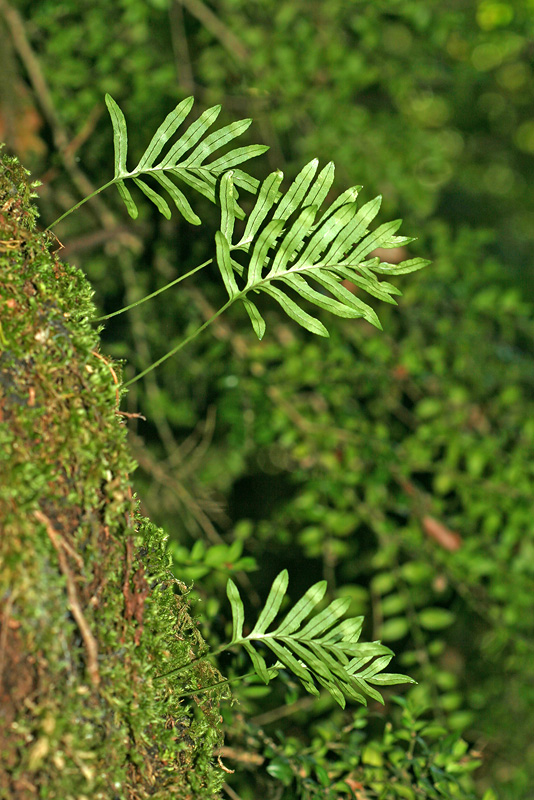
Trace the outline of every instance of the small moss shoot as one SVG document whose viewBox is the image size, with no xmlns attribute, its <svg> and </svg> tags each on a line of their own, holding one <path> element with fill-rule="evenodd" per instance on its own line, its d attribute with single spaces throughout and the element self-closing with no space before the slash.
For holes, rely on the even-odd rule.
<svg viewBox="0 0 534 800">
<path fill-rule="evenodd" d="M 100 352 L 99 334 L 88 321 L 95 316 L 91 288 L 81 271 L 59 261 L 55 236 L 36 231 L 36 212 L 31 200 L 35 186 L 17 160 L 3 155 L 0 166 L 0 798 L 63 800 L 137 800 L 152 799 L 194 800 L 217 796 L 225 777 L 213 753 L 222 741 L 220 706 L 226 687 L 181 698 L 219 682 L 223 676 L 201 656 L 207 649 L 189 613 L 186 598 L 170 571 L 164 532 L 139 514 L 129 477 L 135 466 L 127 448 L 125 424 L 117 407 L 121 392 L 121 368 Z M 156 676 L 193 659 L 191 668 L 156 681 Z"/>
</svg>

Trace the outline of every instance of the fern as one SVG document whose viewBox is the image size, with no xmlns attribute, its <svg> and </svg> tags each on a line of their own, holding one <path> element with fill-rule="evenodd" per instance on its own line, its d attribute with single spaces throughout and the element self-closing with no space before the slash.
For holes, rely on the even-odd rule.
<svg viewBox="0 0 534 800">
<path fill-rule="evenodd" d="M 284 174 L 279 171 L 270 174 L 260 187 L 254 207 L 248 216 L 244 232 L 236 244 L 232 244 L 235 221 L 234 172 L 228 171 L 220 181 L 221 226 L 216 235 L 217 263 L 231 301 L 242 300 L 257 335 L 261 340 L 265 331 L 265 322 L 249 294 L 263 291 L 279 303 L 288 316 L 313 333 L 328 337 L 328 332 L 322 322 L 308 313 L 286 291 L 290 288 L 300 301 L 305 300 L 340 317 L 351 318 L 362 317 L 380 329 L 379 318 L 372 308 L 343 285 L 344 279 L 375 297 L 389 303 L 396 303 L 393 296 L 401 294 L 400 289 L 385 281 L 379 281 L 375 273 L 402 274 L 420 269 L 430 262 L 421 258 L 410 259 L 397 265 L 381 262 L 379 258 L 365 259 L 373 249 L 399 247 L 411 242 L 413 238 L 395 235 L 402 220 L 384 223 L 371 232 L 367 228 L 379 211 L 381 200 L 380 195 L 358 208 L 356 201 L 361 186 L 351 187 L 342 194 L 318 218 L 319 210 L 329 191 L 334 177 L 334 165 L 330 162 L 317 176 L 318 160 L 313 160 L 303 168 L 284 195 L 278 191 Z M 247 255 L 246 263 L 238 259 L 241 254 Z M 241 279 L 241 289 L 235 275 Z"/>
<path fill-rule="evenodd" d="M 114 177 L 64 213 L 50 225 L 49 230 L 90 199 L 112 185 L 116 186 L 130 216 L 135 219 L 139 212 L 125 181 L 131 180 L 167 219 L 171 219 L 171 209 L 161 190 L 165 190 L 183 217 L 193 225 L 200 225 L 201 221 L 184 194 L 169 176 L 175 177 L 213 202 L 217 200 L 216 184 L 221 174 L 233 168 L 235 184 L 250 192 L 255 192 L 260 182 L 240 169 L 234 169 L 240 164 L 265 152 L 269 147 L 264 145 L 250 145 L 234 149 L 207 163 L 206 159 L 245 132 L 251 124 L 251 119 L 238 120 L 205 136 L 216 120 L 221 110 L 220 104 L 207 109 L 181 135 L 162 157 L 162 152 L 189 114 L 194 104 L 194 97 L 189 97 L 180 102 L 167 116 L 156 131 L 136 167 L 130 172 L 127 167 L 128 145 L 127 125 L 123 112 L 111 96 L 106 93 L 105 100 L 113 127 L 114 159 Z M 245 216 L 236 201 L 232 212 L 241 219 Z M 152 177 L 159 186 L 156 190 L 146 183 L 146 177 Z"/>
<path fill-rule="evenodd" d="M 155 133 L 135 169 L 129 172 L 126 165 L 127 151 L 127 129 L 124 114 L 110 95 L 106 94 L 106 102 L 111 118 L 114 134 L 115 168 L 114 182 L 132 219 L 138 217 L 138 210 L 125 183 L 130 178 L 166 218 L 170 219 L 171 211 L 164 197 L 149 186 L 140 176 L 152 176 L 171 197 L 179 211 L 187 221 L 195 225 L 201 225 L 201 220 L 194 212 L 182 191 L 170 180 L 169 175 L 177 178 L 212 201 L 216 201 L 216 178 L 222 173 L 249 159 L 262 154 L 269 147 L 261 145 L 251 145 L 235 149 L 206 164 L 206 159 L 219 149 L 245 132 L 251 124 L 251 119 L 236 121 L 202 138 L 218 117 L 221 109 L 220 105 L 209 108 L 187 128 L 157 164 L 155 162 L 191 110 L 194 102 L 193 96 L 183 100 L 167 116 Z M 258 185 L 258 181 L 240 170 L 234 170 L 234 182 L 249 191 L 254 191 Z M 242 218 L 245 213 L 235 204 L 232 211 Z"/>
<path fill-rule="evenodd" d="M 302 628 L 302 623 L 312 614 L 325 595 L 327 582 L 321 581 L 311 586 L 275 629 L 267 631 L 280 610 L 288 585 L 288 572 L 284 569 L 274 580 L 265 605 L 253 629 L 247 636 L 243 636 L 244 608 L 238 589 L 232 580 L 228 580 L 227 591 L 232 610 L 233 622 L 232 640 L 224 649 L 242 645 L 250 657 L 256 674 L 267 684 L 274 670 L 287 668 L 298 678 L 309 693 L 319 696 L 317 684 L 322 685 L 343 708 L 346 698 L 365 704 L 368 697 L 383 703 L 381 695 L 371 684 L 388 685 L 415 682 L 405 675 L 382 672 L 393 656 L 393 652 L 379 642 L 359 643 L 363 616 L 340 621 L 350 604 L 350 598 L 338 598 L 313 617 Z M 265 660 L 255 647 L 260 642 L 271 650 L 278 661 L 269 669 Z"/>
</svg>

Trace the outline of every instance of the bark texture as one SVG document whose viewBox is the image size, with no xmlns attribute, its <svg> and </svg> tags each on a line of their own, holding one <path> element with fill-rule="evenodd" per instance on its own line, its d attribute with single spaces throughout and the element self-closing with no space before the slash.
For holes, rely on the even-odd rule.
<svg viewBox="0 0 534 800">
<path fill-rule="evenodd" d="M 29 176 L 16 160 L 3 155 L 0 166 L 0 798 L 12 800 L 83 800 L 212 798 L 220 789 L 224 775 L 212 753 L 221 744 L 220 693 L 215 689 L 192 699 L 179 696 L 217 682 L 221 677 L 205 660 L 195 661 L 189 668 L 162 679 L 157 676 L 202 654 L 207 649 L 190 616 L 181 585 L 170 573 L 163 531 L 139 515 L 129 476 L 135 466 L 128 452 L 124 420 L 119 411 L 121 388 L 120 367 L 100 352 L 98 329 L 88 321 L 94 316 L 91 288 L 81 271 L 60 261 L 54 236 L 37 230 Z"/>
</svg>

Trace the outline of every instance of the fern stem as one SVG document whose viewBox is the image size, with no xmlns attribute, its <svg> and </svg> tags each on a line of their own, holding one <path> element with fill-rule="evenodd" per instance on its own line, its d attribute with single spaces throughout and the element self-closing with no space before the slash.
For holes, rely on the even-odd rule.
<svg viewBox="0 0 534 800">
<path fill-rule="evenodd" d="M 227 678 L 213 684 L 183 693 L 179 693 L 176 697 L 180 698 L 205 693 L 216 688 L 245 680 L 252 677 L 257 677 L 257 673 L 253 671 L 244 675 L 235 677 L 230 679 Z"/>
<path fill-rule="evenodd" d="M 194 274 L 198 271 L 211 263 L 214 259 L 210 259 L 161 288 L 146 296 L 114 312 L 91 320 L 93 322 L 98 322 L 106 320 L 118 315 L 131 309 L 158 295 Z"/>
<path fill-rule="evenodd" d="M 210 650 L 202 655 L 197 656 L 188 662 L 172 669 L 165 673 L 155 676 L 155 679 L 159 679 L 185 670 L 197 663 L 208 658 L 216 657 L 229 648 L 230 645 L 226 644 L 221 646 L 214 650 Z"/>
<path fill-rule="evenodd" d="M 84 198 L 72 207 L 65 212 L 58 218 L 47 227 L 46 230 L 50 230 L 54 227 L 65 218 L 95 196 L 107 188 L 115 183 L 115 178 L 114 178 Z"/>
<path fill-rule="evenodd" d="M 209 652 L 201 656 L 198 656 L 193 659 L 185 664 L 174 668 L 165 673 L 159 674 L 161 675 L 156 675 L 154 679 L 157 680 L 168 676 L 174 674 L 181 672 L 189 668 L 198 662 L 206 659 L 211 656 L 215 655 L 215 653 Z"/>
<path fill-rule="evenodd" d="M 184 339 L 175 347 L 140 373 L 130 380 L 123 384 L 125 388 L 131 385 L 140 379 L 174 355 L 195 338 L 200 333 L 204 330 L 224 312 L 228 308 L 233 304 L 234 300 L 242 295 L 238 295 L 230 299 L 211 317 L 188 336 Z"/>
</svg>

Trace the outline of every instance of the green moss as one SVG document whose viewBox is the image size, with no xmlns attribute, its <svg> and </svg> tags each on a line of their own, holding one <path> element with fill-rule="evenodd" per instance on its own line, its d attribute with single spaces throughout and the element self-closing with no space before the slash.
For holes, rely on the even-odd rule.
<svg viewBox="0 0 534 800">
<path fill-rule="evenodd" d="M 210 798 L 220 789 L 224 775 L 212 753 L 221 742 L 220 693 L 213 689 L 189 705 L 179 694 L 216 682 L 221 676 L 204 661 L 159 681 L 154 678 L 207 648 L 188 613 L 187 602 L 169 568 L 164 532 L 139 515 L 128 477 L 135 466 L 126 447 L 126 430 L 117 406 L 120 394 L 120 366 L 100 354 L 98 332 L 87 322 L 94 314 L 91 289 L 81 271 L 59 261 L 53 236 L 35 231 L 36 210 L 31 206 L 32 186 L 19 162 L 4 156 L 0 163 L 0 512 L 3 527 L 0 542 L 0 798 L 66 800 L 126 798 Z"/>
</svg>

